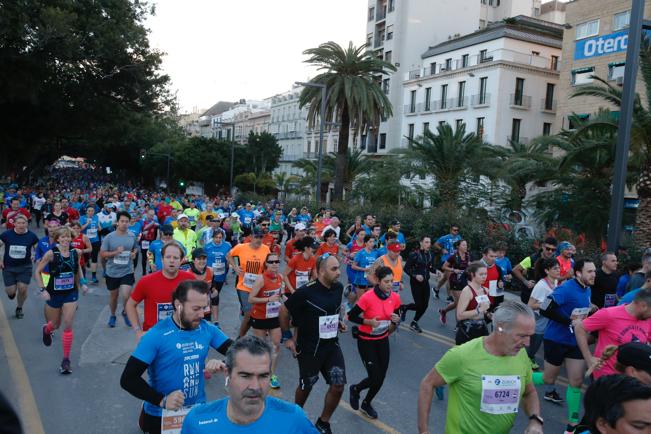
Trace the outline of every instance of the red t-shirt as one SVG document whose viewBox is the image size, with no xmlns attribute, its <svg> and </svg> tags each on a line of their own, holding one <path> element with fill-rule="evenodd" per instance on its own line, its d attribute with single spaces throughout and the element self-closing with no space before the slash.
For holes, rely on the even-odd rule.
<svg viewBox="0 0 651 434">
<path fill-rule="evenodd" d="M 68 214 L 68 218 L 69 222 L 71 222 L 78 221 L 80 218 L 80 214 L 75 208 L 71 207 L 70 207 L 64 211 Z"/>
<path fill-rule="evenodd" d="M 292 258 L 296 255 L 300 253 L 300 252 L 294 249 L 294 243 L 298 239 L 294 238 L 288 241 L 287 242 L 285 248 L 285 257 L 288 262 Z"/>
<path fill-rule="evenodd" d="M 10 230 L 14 228 L 14 218 L 19 214 L 24 215 L 28 220 L 32 218 L 30 214 L 25 208 L 20 208 L 15 211 L 10 208 L 8 208 L 2 211 L 2 221 L 6 223 L 6 230 Z"/>
<path fill-rule="evenodd" d="M 494 288 L 494 294 L 498 294 L 498 292 L 501 292 L 501 289 L 498 289 L 497 284 L 499 280 L 499 273 L 497 265 L 490 266 L 492 267 L 487 267 L 487 276 L 486 280 L 482 286 L 483 286 L 489 293 L 492 285 Z"/>
<path fill-rule="evenodd" d="M 83 238 L 84 234 L 81 234 L 70 242 L 73 248 L 81 250 L 87 249 Z M 84 267 L 85 263 L 85 255 L 82 253 L 79 258 L 79 262 L 82 268 Z"/>
<path fill-rule="evenodd" d="M 332 247 L 326 242 L 325 242 L 321 244 L 317 250 L 316 255 L 317 257 L 322 255 L 326 253 L 329 253 L 334 256 L 338 255 L 339 249 L 339 245 L 335 243 Z"/>
<path fill-rule="evenodd" d="M 280 274 L 276 274 L 273 278 L 270 272 L 265 272 L 263 275 L 264 283 L 262 287 L 255 296 L 262 298 L 267 297 L 271 297 L 276 295 L 280 295 L 282 286 L 282 278 Z M 281 302 L 271 302 L 267 303 L 254 303 L 251 310 L 251 316 L 255 319 L 269 319 L 278 317 Z"/>
<path fill-rule="evenodd" d="M 164 222 L 166 217 L 171 215 L 172 211 L 172 207 L 169 205 L 165 203 L 161 203 L 158 208 L 158 211 L 157 216 L 160 222 Z"/>
<path fill-rule="evenodd" d="M 311 256 L 307 261 L 300 252 L 289 261 L 288 266 L 292 270 L 288 275 L 289 280 L 295 290 L 297 289 L 297 275 L 298 277 L 298 287 L 305 285 L 311 278 L 311 273 L 316 267 L 316 256 Z"/>
<path fill-rule="evenodd" d="M 131 298 L 138 303 L 144 300 L 144 315 L 143 330 L 146 331 L 152 327 L 159 321 L 171 316 L 173 312 L 172 297 L 173 292 L 181 282 L 188 280 L 195 280 L 195 276 L 192 272 L 180 271 L 175 279 L 170 279 L 164 276 L 162 271 L 158 271 L 153 273 L 143 276 L 136 285 L 134 290 L 131 295 Z"/>
<path fill-rule="evenodd" d="M 400 307 L 401 303 L 400 297 L 398 293 L 392 292 L 386 300 L 382 300 L 375 294 L 375 290 L 371 289 L 362 295 L 357 304 L 363 312 L 364 319 L 371 319 L 376 318 L 381 324 L 374 329 L 371 325 L 359 325 L 359 331 L 369 336 L 360 335 L 358 339 L 371 340 L 378 340 L 387 337 L 392 314 L 396 312 Z"/>
</svg>

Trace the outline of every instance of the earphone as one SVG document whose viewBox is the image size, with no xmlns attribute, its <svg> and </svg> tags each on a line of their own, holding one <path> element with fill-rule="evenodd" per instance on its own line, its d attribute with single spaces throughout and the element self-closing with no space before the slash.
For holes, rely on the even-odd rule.
<svg viewBox="0 0 651 434">
<path fill-rule="evenodd" d="M 230 377 L 228 376 L 227 375 L 225 379 L 225 383 L 224 387 L 227 388 L 228 386 Z"/>
<path fill-rule="evenodd" d="M 503 328 L 502 327 L 498 327 L 498 331 L 501 332 L 503 332 Z"/>
</svg>

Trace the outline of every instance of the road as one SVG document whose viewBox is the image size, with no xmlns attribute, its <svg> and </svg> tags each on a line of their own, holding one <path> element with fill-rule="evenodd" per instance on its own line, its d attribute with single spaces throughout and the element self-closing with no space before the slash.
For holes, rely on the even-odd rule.
<svg viewBox="0 0 651 434">
<path fill-rule="evenodd" d="M 125 326 L 120 316 L 116 328 L 110 329 L 106 326 L 108 318 L 108 294 L 104 286 L 91 286 L 91 292 L 80 300 L 74 328 L 75 336 L 71 357 L 73 373 L 68 376 L 59 375 L 58 369 L 62 356 L 60 333 L 56 334 L 52 347 L 44 347 L 41 341 L 41 327 L 43 323 L 43 302 L 36 294 L 36 286 L 32 283 L 24 310 L 25 318 L 20 320 L 14 318 L 15 301 L 9 301 L 3 290 L 0 296 L 0 373 L 0 389 L 19 410 L 26 434 L 59 434 L 81 432 L 101 434 L 136 434 L 141 432 L 136 425 L 141 403 L 120 388 L 119 377 L 135 343 L 133 332 Z M 435 310 L 444 305 L 442 300 L 433 302 L 420 323 L 425 332 L 417 334 L 403 326 L 390 338 L 391 360 L 387 379 L 373 404 L 380 418 L 373 422 L 350 408 L 346 392 L 332 420 L 333 433 L 416 433 L 416 407 L 420 380 L 453 343 L 453 325 L 439 325 Z M 236 336 L 239 324 L 239 305 L 229 275 L 229 283 L 222 292 L 221 324 L 225 333 L 232 337 Z M 279 360 L 279 378 L 282 386 L 274 395 L 291 401 L 298 378 L 297 363 L 284 348 Z M 358 382 L 366 376 L 354 341 L 348 332 L 339 338 L 345 356 L 348 382 Z M 564 428 L 565 407 L 542 401 L 542 415 L 545 419 L 545 433 L 561 433 Z M 315 387 L 305 409 L 313 422 L 320 413 L 326 386 L 321 378 Z M 446 402 L 434 399 L 429 427 L 432 434 L 444 432 Z M 224 397 L 223 376 L 214 376 L 206 385 L 208 400 Z M 522 433 L 527 422 L 524 412 L 519 413 L 512 433 Z M 401 295 L 406 302 L 412 301 L 407 288 Z M 565 387 L 561 386 L 558 391 L 563 397 Z"/>
</svg>

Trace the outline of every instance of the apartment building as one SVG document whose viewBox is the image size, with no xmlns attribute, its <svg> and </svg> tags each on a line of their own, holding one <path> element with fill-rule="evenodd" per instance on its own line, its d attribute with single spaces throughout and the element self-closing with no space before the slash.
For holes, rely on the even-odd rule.
<svg viewBox="0 0 651 434">
<path fill-rule="evenodd" d="M 564 33 L 559 89 L 559 95 L 563 95 L 559 101 L 557 115 L 557 124 L 566 129 L 573 128 L 570 116 L 575 113 L 579 118 L 587 119 L 601 107 L 607 107 L 613 110 L 618 110 L 601 99 L 592 97 L 584 97 L 570 98 L 574 91 L 580 86 L 594 83 L 593 75 L 604 79 L 616 86 L 621 86 L 623 83 L 630 16 L 631 0 L 576 0 L 566 4 L 567 28 Z M 651 19 L 651 0 L 645 0 L 645 19 Z M 638 73 L 636 87 L 637 92 L 644 93 L 640 72 Z"/>
<path fill-rule="evenodd" d="M 235 141 L 240 144 L 246 144 L 248 140 L 248 137 L 251 132 L 258 134 L 265 132 L 270 132 L 270 122 L 271 118 L 270 113 L 270 109 L 265 106 L 262 108 L 254 108 L 250 110 L 242 111 L 236 114 L 233 121 L 234 125 L 234 133 Z"/>
<path fill-rule="evenodd" d="M 490 144 L 505 145 L 511 140 L 525 143 L 537 136 L 556 132 L 555 116 L 563 31 L 562 25 L 520 15 L 504 22 L 494 23 L 480 30 L 431 47 L 422 56 L 423 67 L 405 73 L 402 87 L 404 104 L 401 129 L 404 135 L 399 145 L 406 146 L 409 138 L 416 138 L 428 129 L 434 131 L 439 124 L 448 123 L 455 128 L 464 123 L 468 132 L 475 132 Z M 381 131 L 379 141 L 381 148 L 386 138 Z"/>
<path fill-rule="evenodd" d="M 562 14 L 543 15 L 541 0 L 438 0 L 434 1 L 414 0 L 369 0 L 367 22 L 367 47 L 375 55 L 395 65 L 398 72 L 377 78 L 393 106 L 393 116 L 382 120 L 378 131 L 370 133 L 361 144 L 368 153 L 384 153 L 401 145 L 401 138 L 405 132 L 401 130 L 403 122 L 404 95 L 402 83 L 405 75 L 409 72 L 424 67 L 422 55 L 425 47 L 438 45 L 484 28 L 492 23 L 498 22 L 506 18 L 522 15 L 551 20 L 563 20 Z"/>
</svg>

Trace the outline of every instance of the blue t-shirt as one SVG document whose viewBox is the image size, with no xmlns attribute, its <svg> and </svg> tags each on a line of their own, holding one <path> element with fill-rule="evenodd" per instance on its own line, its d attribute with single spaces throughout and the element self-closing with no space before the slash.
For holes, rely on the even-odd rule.
<svg viewBox="0 0 651 434">
<path fill-rule="evenodd" d="M 230 243 L 223 241 L 218 245 L 211 241 L 204 246 L 207 256 L 207 266 L 211 267 L 213 271 L 213 281 L 218 282 L 224 282 L 228 271 L 228 265 L 226 256 L 231 249 L 232 248 Z"/>
<path fill-rule="evenodd" d="M 406 240 L 403 233 L 402 232 L 398 232 L 397 235 L 397 239 L 398 243 L 402 244 L 406 244 Z M 386 233 L 380 237 L 380 240 L 379 240 L 382 245 L 385 245 L 386 235 Z"/>
<path fill-rule="evenodd" d="M 156 270 L 161 270 L 163 266 L 162 261 L 162 248 L 164 244 L 162 240 L 155 240 L 150 243 L 148 253 L 149 251 L 153 255 L 154 263 L 156 267 Z M 185 248 L 179 241 L 174 240 L 182 249 L 184 255 L 188 254 Z"/>
<path fill-rule="evenodd" d="M 377 260 L 378 256 L 377 252 L 378 251 L 374 250 L 369 253 L 366 249 L 361 249 L 355 256 L 354 262 L 360 267 L 364 268 L 368 268 Z M 355 277 L 355 284 L 361 286 L 369 285 L 365 275 L 365 273 L 360 271 Z"/>
<path fill-rule="evenodd" d="M 630 304 L 641 289 L 642 288 L 638 288 L 633 290 L 632 290 L 627 293 L 622 297 L 621 298 L 618 304 L 619 305 L 621 305 Z"/>
<path fill-rule="evenodd" d="M 134 235 L 134 236 L 138 237 L 140 234 L 142 230 L 142 224 L 140 221 L 136 221 L 132 226 L 131 224 L 128 228 L 128 231 L 132 232 Z"/>
<path fill-rule="evenodd" d="M 296 222 L 306 224 L 304 225 L 309 226 L 310 220 L 311 222 L 311 217 L 309 213 L 307 214 L 300 214 L 296 216 Z"/>
<path fill-rule="evenodd" d="M 93 215 L 88 225 L 82 232 L 87 235 L 92 244 L 100 241 L 99 236 L 100 227 L 97 215 Z M 83 227 L 88 221 L 88 216 L 84 215 L 80 217 L 80 223 Z"/>
<path fill-rule="evenodd" d="M 44 257 L 47 251 L 51 250 L 56 243 L 50 244 L 49 236 L 45 236 L 38 240 L 35 251 L 34 255 L 35 257 L 35 261 L 40 261 L 41 258 Z M 49 273 L 49 264 L 45 266 L 43 273 Z"/>
<path fill-rule="evenodd" d="M 616 293 L 617 297 L 621 298 L 622 297 L 626 294 L 626 288 L 629 282 L 631 277 L 628 273 L 625 273 L 619 277 L 618 283 L 616 289 Z"/>
<path fill-rule="evenodd" d="M 181 330 L 174 322 L 172 318 L 168 317 L 158 323 L 144 334 L 134 352 L 133 356 L 148 365 L 148 381 L 151 387 L 158 392 L 166 395 L 177 390 L 183 391 L 185 399 L 184 405 L 190 405 L 205 402 L 204 377 L 205 360 L 211 347 L 218 350 L 229 338 L 223 334 L 220 329 L 209 322 L 202 320 L 198 328 L 191 330 Z M 147 414 L 154 416 L 162 416 L 162 409 L 158 406 L 145 402 L 144 409 Z"/>
<path fill-rule="evenodd" d="M 445 262 L 455 252 L 454 243 L 462 239 L 461 234 L 454 235 L 448 234 L 441 237 L 435 241 L 444 249 L 449 253 L 441 255 L 441 263 Z"/>
<path fill-rule="evenodd" d="M 497 258 L 495 262 L 498 267 L 500 267 L 503 276 L 508 275 L 506 274 L 511 274 L 512 270 L 512 265 L 510 260 L 508 257 L 504 256 L 503 258 Z"/>
<path fill-rule="evenodd" d="M 251 424 L 245 425 L 239 425 L 231 422 L 227 415 L 228 398 L 197 406 L 191 410 L 184 420 L 181 434 L 207 434 L 218 433 L 222 434 L 255 433 L 270 433 L 281 432 L 285 434 L 315 434 L 319 432 L 307 418 L 304 412 L 298 405 L 269 396 L 265 400 L 265 408 L 260 418 Z"/>
<path fill-rule="evenodd" d="M 19 267 L 31 265 L 31 255 L 32 247 L 38 243 L 38 238 L 31 230 L 21 234 L 16 233 L 14 229 L 9 229 L 0 234 L 0 239 L 5 246 L 3 262 L 5 267 Z"/>
<path fill-rule="evenodd" d="M 582 287 L 574 278 L 565 282 L 554 290 L 554 292 L 549 296 L 559 307 L 561 313 L 568 318 L 570 318 L 574 309 L 579 308 L 589 308 L 591 300 L 591 289 L 588 287 Z M 556 342 L 561 344 L 573 346 L 577 345 L 575 336 L 570 327 L 550 319 L 544 333 L 544 339 Z"/>
<path fill-rule="evenodd" d="M 246 211 L 245 209 L 241 209 L 243 210 L 238 211 L 238 213 L 240 217 L 240 221 L 243 227 L 251 227 L 252 224 L 254 220 L 254 213 L 251 211 Z"/>
</svg>

